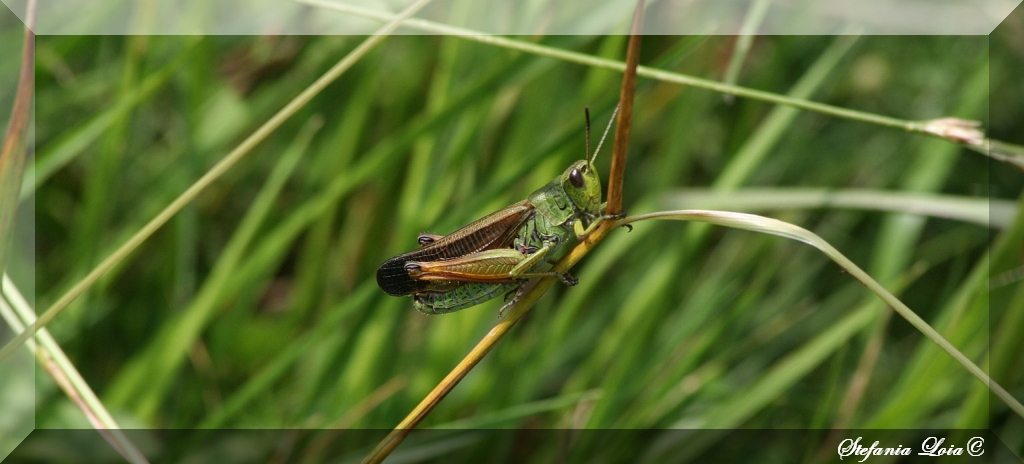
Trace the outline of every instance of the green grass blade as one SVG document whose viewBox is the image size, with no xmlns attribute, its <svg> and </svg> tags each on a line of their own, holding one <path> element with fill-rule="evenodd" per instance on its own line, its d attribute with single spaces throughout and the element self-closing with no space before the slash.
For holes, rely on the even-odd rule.
<svg viewBox="0 0 1024 464">
<path fill-rule="evenodd" d="M 802 228 L 773 219 L 749 214 L 714 211 L 694 210 L 682 210 L 639 215 L 621 220 L 622 224 L 657 218 L 681 220 L 693 220 L 732 227 L 780 236 L 808 244 L 820 250 L 836 262 L 883 300 L 891 307 L 980 381 L 989 386 L 990 390 L 1020 416 L 1024 419 L 1024 406 L 1002 387 L 991 380 L 987 374 L 920 317 L 871 277 L 833 247 L 818 236 Z"/>
<path fill-rule="evenodd" d="M 218 303 L 226 297 L 226 281 L 233 275 L 239 273 L 239 267 L 254 238 L 267 218 L 286 182 L 298 164 L 313 136 L 323 123 L 318 120 L 309 122 L 297 137 L 293 146 L 282 155 L 230 240 L 195 298 L 178 319 L 166 325 L 150 346 L 122 371 L 121 377 L 113 383 L 107 394 L 110 403 L 122 407 L 133 406 L 146 421 L 153 421 L 159 403 L 163 398 L 187 352 L 218 307 Z"/>
</svg>

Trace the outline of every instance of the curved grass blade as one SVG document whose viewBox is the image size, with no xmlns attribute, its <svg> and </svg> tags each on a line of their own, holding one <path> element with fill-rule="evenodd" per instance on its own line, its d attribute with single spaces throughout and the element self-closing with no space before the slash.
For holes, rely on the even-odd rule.
<svg viewBox="0 0 1024 464">
<path fill-rule="evenodd" d="M 722 209 L 752 212 L 803 209 L 850 209 L 907 213 L 967 222 L 998 229 L 1007 228 L 1012 222 L 1017 206 L 1013 201 L 942 194 L 859 189 L 787 188 L 774 188 L 766 189 L 751 188 L 727 192 L 722 192 L 706 189 L 682 189 L 666 194 L 662 200 L 665 208 L 692 209 Z"/>
<path fill-rule="evenodd" d="M 780 236 L 808 244 L 820 250 L 866 286 L 927 337 L 945 351 L 984 384 L 1016 413 L 1024 419 L 1024 406 L 1001 386 L 995 382 L 979 367 L 948 341 L 925 321 L 860 268 L 822 238 L 811 232 L 798 226 L 774 219 L 750 214 L 720 211 L 694 210 L 680 210 L 644 214 L 626 218 L 616 223 L 617 226 L 650 219 L 664 219 L 696 221 L 748 230 Z"/>
</svg>

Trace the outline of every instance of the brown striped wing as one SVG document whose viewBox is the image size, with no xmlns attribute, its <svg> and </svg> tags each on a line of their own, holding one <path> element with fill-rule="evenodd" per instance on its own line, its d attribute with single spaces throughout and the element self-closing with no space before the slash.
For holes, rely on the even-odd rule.
<svg viewBox="0 0 1024 464">
<path fill-rule="evenodd" d="M 523 200 L 479 219 L 424 247 L 391 258 L 381 265 L 377 272 L 377 282 L 381 289 L 390 295 L 403 296 L 429 290 L 434 282 L 413 279 L 405 269 L 406 263 L 410 261 L 442 261 L 456 258 L 481 251 L 509 247 L 513 242 L 520 228 L 532 217 L 536 210 L 527 200 Z"/>
</svg>

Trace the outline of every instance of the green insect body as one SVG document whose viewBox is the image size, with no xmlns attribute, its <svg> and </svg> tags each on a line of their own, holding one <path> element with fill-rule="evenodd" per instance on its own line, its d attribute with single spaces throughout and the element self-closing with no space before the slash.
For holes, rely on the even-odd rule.
<svg viewBox="0 0 1024 464">
<path fill-rule="evenodd" d="M 519 284 L 503 284 L 470 282 L 466 283 L 454 282 L 449 290 L 420 292 L 414 296 L 414 308 L 426 314 L 443 314 L 474 306 L 516 290 Z"/>
</svg>

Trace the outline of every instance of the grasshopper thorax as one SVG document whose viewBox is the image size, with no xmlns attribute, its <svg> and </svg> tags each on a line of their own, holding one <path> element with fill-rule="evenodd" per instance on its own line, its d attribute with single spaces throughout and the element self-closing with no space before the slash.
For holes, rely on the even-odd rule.
<svg viewBox="0 0 1024 464">
<path fill-rule="evenodd" d="M 600 180 L 596 168 L 588 160 L 580 160 L 570 165 L 560 178 L 562 188 L 571 201 L 576 212 L 597 213 L 600 208 L 602 194 Z"/>
</svg>

